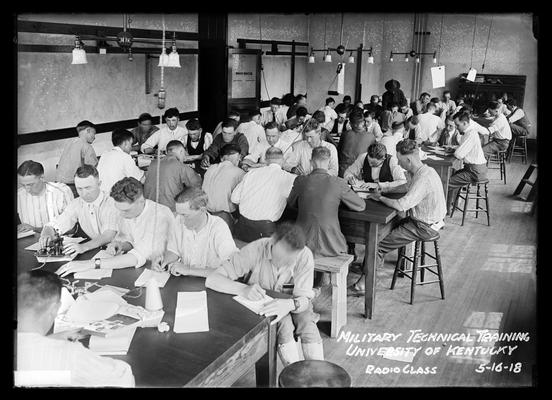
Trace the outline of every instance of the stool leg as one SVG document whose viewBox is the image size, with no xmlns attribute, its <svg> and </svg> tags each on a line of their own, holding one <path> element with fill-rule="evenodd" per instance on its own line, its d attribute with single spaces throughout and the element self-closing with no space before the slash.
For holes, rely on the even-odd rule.
<svg viewBox="0 0 552 400">
<path fill-rule="evenodd" d="M 470 185 L 469 184 L 466 188 L 466 192 L 464 201 L 464 205 L 462 219 L 461 226 L 465 225 L 464 224 L 466 213 L 467 208 L 469 200 L 470 189 Z"/>
<path fill-rule="evenodd" d="M 334 338 L 338 335 L 340 330 L 347 322 L 347 270 L 337 273 L 331 273 L 332 293 L 332 304 L 331 327 L 331 337 Z"/>
<path fill-rule="evenodd" d="M 420 251 L 420 242 L 416 241 L 415 244 L 414 257 L 414 261 L 412 270 L 411 289 L 411 295 L 410 304 L 413 304 L 415 294 L 416 278 L 419 263 Z"/>
<path fill-rule="evenodd" d="M 527 149 L 526 136 L 523 136 L 523 145 L 524 149 L 523 158 L 523 163 L 526 164 L 527 162 L 527 153 L 528 155 Z"/>
<path fill-rule="evenodd" d="M 425 265 L 425 250 L 426 252 L 425 246 L 425 242 L 422 241 L 421 244 L 421 266 Z M 420 268 L 420 282 L 424 282 L 425 268 Z"/>
<path fill-rule="evenodd" d="M 484 188 L 485 192 L 486 211 L 487 216 L 488 226 L 490 226 L 490 210 L 489 206 L 488 189 L 488 184 L 485 184 Z"/>
<path fill-rule="evenodd" d="M 396 279 L 399 273 L 399 268 L 402 266 L 400 265 L 404 266 L 404 261 L 403 257 L 405 249 L 405 247 L 401 247 L 398 251 L 398 259 L 395 268 L 391 284 L 390 290 L 393 290 L 395 285 Z"/>
<path fill-rule="evenodd" d="M 506 171 L 505 155 L 503 153 L 501 156 L 501 164 L 503 168 L 504 179 L 504 183 L 505 185 L 507 184 Z"/>
<path fill-rule="evenodd" d="M 452 218 L 456 209 L 462 188 L 460 187 L 457 192 L 452 208 L 450 217 Z"/>
<path fill-rule="evenodd" d="M 475 214 L 476 214 L 476 220 L 478 217 L 479 211 L 479 204 L 480 190 L 480 186 L 478 183 L 477 187 L 476 210 L 477 210 Z"/>
<path fill-rule="evenodd" d="M 435 253 L 435 257 L 437 262 L 437 269 L 440 288 L 441 295 L 442 299 L 445 299 L 444 286 L 443 275 L 442 273 L 441 262 L 438 245 L 438 241 L 436 239 L 434 242 Z"/>
</svg>

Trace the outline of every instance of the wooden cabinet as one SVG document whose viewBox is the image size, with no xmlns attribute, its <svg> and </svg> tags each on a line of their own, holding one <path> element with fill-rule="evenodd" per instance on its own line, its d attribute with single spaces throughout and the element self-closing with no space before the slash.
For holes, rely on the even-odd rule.
<svg viewBox="0 0 552 400">
<path fill-rule="evenodd" d="M 466 103 L 472 105 L 475 113 L 481 113 L 486 110 L 489 101 L 495 100 L 501 97 L 506 93 L 508 98 L 515 98 L 520 108 L 523 108 L 524 96 L 526 80 L 526 76 L 522 75 L 506 75 L 484 74 L 477 74 L 475 83 L 465 79 L 468 74 L 464 73 L 459 76 L 458 92 L 457 97 L 464 96 Z"/>
</svg>

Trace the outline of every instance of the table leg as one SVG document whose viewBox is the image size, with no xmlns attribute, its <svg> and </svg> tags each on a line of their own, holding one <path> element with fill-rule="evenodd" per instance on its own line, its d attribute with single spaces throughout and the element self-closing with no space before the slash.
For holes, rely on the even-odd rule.
<svg viewBox="0 0 552 400">
<path fill-rule="evenodd" d="M 375 299 L 375 282 L 377 259 L 378 235 L 378 224 L 374 223 L 366 222 L 366 230 L 365 228 L 366 236 L 365 241 L 366 245 L 364 263 L 364 271 L 366 271 L 365 280 L 365 318 L 371 319 L 373 314 Z"/>
<path fill-rule="evenodd" d="M 255 364 L 256 386 L 259 387 L 277 387 L 277 324 L 272 325 L 267 321 L 269 323 L 267 332 L 268 336 L 268 346 L 267 353 Z"/>
</svg>

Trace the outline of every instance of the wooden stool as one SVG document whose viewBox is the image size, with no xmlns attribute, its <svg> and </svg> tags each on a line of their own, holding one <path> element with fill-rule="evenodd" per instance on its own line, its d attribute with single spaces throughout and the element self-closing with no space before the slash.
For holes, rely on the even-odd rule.
<svg viewBox="0 0 552 400">
<path fill-rule="evenodd" d="M 434 283 L 439 283 L 442 300 L 445 299 L 444 286 L 441 263 L 438 245 L 439 234 L 437 232 L 437 235 L 425 241 L 416 241 L 415 245 L 413 258 L 406 256 L 404 246 L 399 249 L 399 255 L 394 272 L 390 289 L 393 290 L 395 285 L 396 279 L 399 273 L 400 272 L 411 280 L 411 295 L 410 304 L 414 303 L 415 289 L 415 285 L 422 285 Z M 435 257 L 425 251 L 425 242 L 434 242 Z M 424 281 L 426 269 L 436 275 L 437 275 L 438 279 L 429 281 Z M 425 264 L 425 256 L 433 258 L 437 263 Z M 408 260 L 412 265 L 411 269 L 405 269 L 403 263 Z M 420 274 L 420 282 L 416 282 L 416 277 L 419 270 Z M 437 267 L 437 271 L 435 271 L 430 267 Z"/>
<path fill-rule="evenodd" d="M 507 184 L 506 177 L 506 158 L 507 150 L 503 150 L 492 153 L 487 159 L 487 165 L 488 169 L 500 169 L 500 180 L 504 180 L 504 184 Z M 489 163 L 498 164 L 498 167 L 493 167 L 489 166 Z"/>
<path fill-rule="evenodd" d="M 508 162 L 510 162 L 512 157 L 518 156 L 522 158 L 523 165 L 527 163 L 527 153 L 528 155 L 527 148 L 526 135 L 518 135 L 513 137 L 512 141 L 512 145 L 509 152 L 508 157 Z M 518 146 L 518 140 L 522 142 Z"/>
<path fill-rule="evenodd" d="M 351 380 L 350 376 L 345 369 L 335 364 L 328 361 L 314 360 L 303 360 L 291 364 L 284 368 L 279 376 L 279 387 L 285 388 L 300 387 L 351 387 Z"/>
<path fill-rule="evenodd" d="M 480 181 L 471 183 L 460 188 L 456 196 L 451 213 L 451 219 L 456 209 L 462 211 L 462 221 L 461 226 L 465 225 L 464 224 L 466 212 L 475 212 L 478 219 L 478 213 L 482 212 L 486 213 L 487 217 L 488 226 L 490 226 L 490 220 L 488 192 L 488 186 L 489 180 L 485 179 Z M 476 199 L 476 209 L 467 209 L 468 205 L 469 199 Z M 457 203 L 460 198 L 463 199 L 464 203 L 463 208 L 458 207 Z M 485 208 L 480 207 L 479 202 L 480 198 L 485 200 Z M 477 192 L 475 193 L 470 191 L 472 185 L 477 185 Z M 481 185 L 484 185 L 484 193 L 481 193 Z"/>
<path fill-rule="evenodd" d="M 332 296 L 331 331 L 331 338 L 337 337 L 339 331 L 347 322 L 347 277 L 349 266 L 354 258 L 352 255 L 347 254 L 338 256 L 318 258 L 314 260 L 316 271 L 329 272 L 331 276 Z"/>
</svg>

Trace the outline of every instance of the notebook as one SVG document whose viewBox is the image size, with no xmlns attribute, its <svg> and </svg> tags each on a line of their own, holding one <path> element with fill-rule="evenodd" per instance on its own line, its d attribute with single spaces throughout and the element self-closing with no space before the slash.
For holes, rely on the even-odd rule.
<svg viewBox="0 0 552 400">
<path fill-rule="evenodd" d="M 89 342 L 89 349 L 99 355 L 126 355 L 131 343 L 137 327 L 133 326 L 126 329 L 122 329 L 106 337 L 91 335 Z"/>
<path fill-rule="evenodd" d="M 235 296 L 232 298 L 249 309 L 254 312 L 260 315 L 261 314 L 260 312 L 264 306 L 264 305 L 273 300 L 273 298 L 265 294 L 264 298 L 260 300 L 253 301 L 240 296 Z"/>
<path fill-rule="evenodd" d="M 17 239 L 18 239 L 34 235 L 34 231 L 32 230 L 26 230 L 28 231 L 18 232 L 17 235 Z"/>
<path fill-rule="evenodd" d="M 170 273 L 165 271 L 157 272 L 159 271 L 154 271 L 150 269 L 145 269 L 135 282 L 135 286 L 146 286 L 148 281 L 152 278 L 156 280 L 159 287 L 164 287 L 166 283 L 170 276 Z"/>
<path fill-rule="evenodd" d="M 206 291 L 202 291 L 198 292 L 178 292 L 177 299 L 177 304 L 175 312 L 175 320 L 173 330 L 176 333 L 204 332 L 209 331 L 207 299 Z"/>
<path fill-rule="evenodd" d="M 85 326 L 82 330 L 83 333 L 93 335 L 93 336 L 110 337 L 115 334 L 121 334 L 121 330 L 126 328 L 137 327 L 141 322 L 141 320 L 130 316 L 118 313 L 108 318 L 100 321 L 93 322 Z"/>
</svg>

